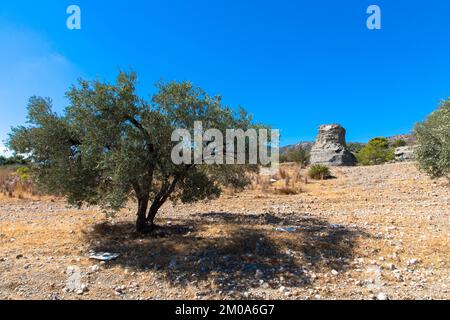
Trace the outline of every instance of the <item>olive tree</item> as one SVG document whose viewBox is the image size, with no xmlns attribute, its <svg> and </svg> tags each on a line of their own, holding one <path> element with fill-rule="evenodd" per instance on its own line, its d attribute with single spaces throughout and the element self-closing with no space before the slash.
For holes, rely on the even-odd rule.
<svg viewBox="0 0 450 320">
<path fill-rule="evenodd" d="M 419 166 L 419 168 L 426 172 L 433 178 L 445 177 L 450 180 L 450 98 L 441 103 L 437 110 L 430 114 L 426 120 L 416 125 L 414 131 L 415 138 L 417 139 L 417 147 L 415 150 L 415 156 Z"/>
<path fill-rule="evenodd" d="M 106 210 L 114 212 L 126 206 L 130 199 L 135 199 L 137 206 L 136 231 L 142 233 L 150 232 L 155 226 L 155 218 L 159 209 L 168 200 L 190 202 L 218 196 L 225 185 L 239 190 L 245 187 L 249 181 L 245 172 L 257 169 L 251 165 L 208 165 L 191 163 L 176 165 L 172 162 L 171 153 L 175 144 L 170 137 L 175 129 L 186 129 L 193 133 L 195 120 L 202 120 L 204 129 L 212 128 L 223 130 L 230 128 L 240 128 L 244 130 L 255 127 L 249 115 L 241 109 L 237 113 L 222 104 L 220 96 L 211 96 L 188 82 L 157 83 L 157 91 L 149 101 L 140 98 L 136 92 L 137 74 L 121 72 L 115 83 L 81 80 L 68 91 L 69 106 L 60 115 L 52 111 L 52 102 L 49 98 L 33 97 L 29 100 L 27 125 L 13 128 L 8 141 L 9 147 L 17 153 L 28 155 L 36 183 L 45 192 L 66 197 L 70 203 L 80 205 L 84 203 L 98 205 Z"/>
</svg>

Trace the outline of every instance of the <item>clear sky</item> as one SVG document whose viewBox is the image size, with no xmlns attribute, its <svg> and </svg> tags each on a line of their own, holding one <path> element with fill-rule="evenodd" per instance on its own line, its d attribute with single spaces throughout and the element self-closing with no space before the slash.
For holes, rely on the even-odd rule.
<svg viewBox="0 0 450 320">
<path fill-rule="evenodd" d="M 341 123 L 347 130 L 347 140 L 364 142 L 375 136 L 387 136 L 409 132 L 414 124 L 435 109 L 440 100 L 450 96 L 450 1 L 438 0 L 417 1 L 411 0 L 316 0 L 312 1 L 180 0 L 139 1 L 87 0 L 13 0 L 0 3 L 0 141 L 6 139 L 10 127 L 25 123 L 27 99 L 33 95 L 53 97 L 56 110 L 61 111 L 67 103 L 64 98 L 65 90 L 80 77 L 113 80 L 118 70 L 132 68 L 138 73 L 140 81 L 139 92 L 144 98 L 154 92 L 153 84 L 159 80 L 190 80 L 210 93 L 224 95 L 224 101 L 234 107 L 241 105 L 252 113 L 258 121 L 268 123 L 282 131 L 282 144 L 315 139 L 318 125 L 326 123 Z M 66 9 L 71 3 L 81 7 L 82 30 L 68 30 L 66 26 Z M 382 12 L 382 30 L 368 30 L 366 8 L 372 4 L 380 5 Z"/>
</svg>

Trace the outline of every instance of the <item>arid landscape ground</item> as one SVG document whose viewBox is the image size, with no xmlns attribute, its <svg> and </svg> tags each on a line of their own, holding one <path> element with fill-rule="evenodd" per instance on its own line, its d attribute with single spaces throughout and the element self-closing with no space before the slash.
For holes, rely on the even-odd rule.
<svg viewBox="0 0 450 320">
<path fill-rule="evenodd" d="M 0 201 L 0 299 L 385 299 L 449 299 L 449 244 L 450 190 L 446 180 L 432 180 L 418 171 L 412 162 L 366 167 L 341 167 L 332 169 L 333 179 L 321 181 L 306 180 L 305 169 L 299 173 L 296 165 L 284 166 L 280 177 L 269 181 L 259 177 L 251 188 L 241 193 L 226 192 L 220 199 L 188 205 L 165 205 L 157 222 L 164 227 L 151 237 L 134 234 L 135 204 L 110 219 L 98 208 L 70 208 L 62 199 L 24 195 L 19 198 L 2 195 Z M 115 261 L 101 262 L 88 258 L 92 252 L 108 252 L 121 254 Z"/>
</svg>

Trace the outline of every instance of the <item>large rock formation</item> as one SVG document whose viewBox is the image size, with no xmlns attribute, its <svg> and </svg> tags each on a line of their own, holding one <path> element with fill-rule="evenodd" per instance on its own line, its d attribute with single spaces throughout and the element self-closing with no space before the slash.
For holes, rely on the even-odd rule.
<svg viewBox="0 0 450 320">
<path fill-rule="evenodd" d="M 395 149 L 395 161 L 398 162 L 407 162 L 414 161 L 414 155 L 415 147 L 413 146 L 406 146 L 402 147 L 399 147 Z"/>
<path fill-rule="evenodd" d="M 356 157 L 348 149 L 346 145 L 345 138 L 346 131 L 343 127 L 337 124 L 333 124 L 329 125 L 322 125 L 319 129 L 319 134 L 315 143 L 311 151 L 311 164 L 322 164 L 332 166 L 352 166 L 356 165 Z"/>
</svg>

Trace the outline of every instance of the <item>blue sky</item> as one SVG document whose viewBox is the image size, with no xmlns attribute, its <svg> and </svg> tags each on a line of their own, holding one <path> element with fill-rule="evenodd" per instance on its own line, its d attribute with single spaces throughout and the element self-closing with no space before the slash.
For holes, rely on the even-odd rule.
<svg viewBox="0 0 450 320">
<path fill-rule="evenodd" d="M 5 140 L 11 127 L 25 123 L 27 99 L 33 95 L 48 96 L 54 100 L 56 110 L 61 111 L 67 103 L 64 98 L 65 90 L 80 77 L 113 80 L 119 68 L 136 70 L 140 78 L 139 93 L 146 98 L 154 91 L 153 84 L 159 80 L 190 80 L 212 94 L 223 94 L 225 102 L 234 107 L 241 105 L 252 113 L 258 121 L 268 123 L 282 131 L 282 144 L 314 139 L 321 123 L 340 123 L 347 128 L 347 140 L 364 142 L 375 136 L 386 136 L 409 132 L 414 124 L 435 109 L 440 100 L 450 96 L 450 25 L 448 21 L 450 2 L 441 0 L 415 1 L 354 0 L 276 1 L 189 0 L 181 1 L 43 0 L 39 1 L 15 0 L 0 4 L 0 141 Z M 372 4 L 380 5 L 382 12 L 382 29 L 371 31 L 366 28 L 366 8 Z M 82 13 L 82 30 L 68 30 L 66 26 L 66 8 L 72 4 L 80 5 Z"/>
</svg>

